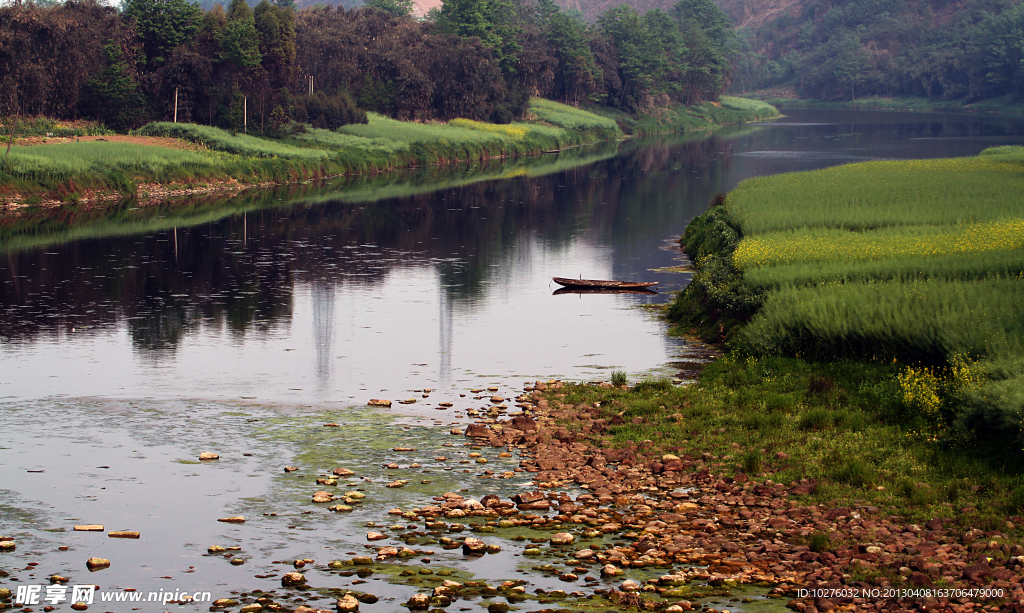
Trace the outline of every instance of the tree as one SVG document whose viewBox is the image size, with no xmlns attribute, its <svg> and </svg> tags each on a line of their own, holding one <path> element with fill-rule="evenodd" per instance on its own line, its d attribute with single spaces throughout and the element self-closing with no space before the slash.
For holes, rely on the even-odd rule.
<svg viewBox="0 0 1024 613">
<path fill-rule="evenodd" d="M 240 72 L 250 71 L 259 66 L 262 58 L 259 47 L 259 39 L 252 10 L 244 0 L 232 0 L 227 15 L 227 24 L 221 42 L 221 59 L 232 65 Z"/>
<path fill-rule="evenodd" d="M 142 49 L 151 68 L 157 68 L 170 57 L 171 52 L 180 45 L 190 43 L 199 28 L 202 12 L 199 5 L 185 0 L 127 0 L 124 6 L 123 13 L 124 18 L 132 23 L 142 44 Z"/>
<path fill-rule="evenodd" d="M 364 5 L 367 7 L 373 8 L 387 12 L 400 17 L 405 17 L 411 15 L 414 8 L 414 4 L 412 0 L 365 0 Z"/>
<path fill-rule="evenodd" d="M 521 48 L 517 39 L 522 30 L 517 22 L 515 8 L 509 0 L 443 0 L 438 22 L 443 32 L 463 37 L 477 37 L 486 49 L 490 49 L 503 72 L 512 72 Z"/>
<path fill-rule="evenodd" d="M 100 119 L 113 129 L 123 131 L 131 128 L 138 119 L 143 101 L 137 81 L 121 47 L 110 40 L 103 50 L 105 65 L 98 75 L 89 81 L 89 86 L 95 93 L 99 102 Z"/>
<path fill-rule="evenodd" d="M 548 37 L 555 50 L 559 62 L 555 80 L 556 94 L 567 103 L 576 105 L 589 98 L 590 94 L 596 91 L 600 73 L 591 51 L 585 26 L 579 22 L 559 12 L 551 15 L 548 21 L 549 30 Z"/>
</svg>

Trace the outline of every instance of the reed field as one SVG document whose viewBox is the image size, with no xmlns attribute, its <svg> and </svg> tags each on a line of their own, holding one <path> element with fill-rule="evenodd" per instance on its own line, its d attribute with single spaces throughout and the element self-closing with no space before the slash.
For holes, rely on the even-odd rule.
<svg viewBox="0 0 1024 613">
<path fill-rule="evenodd" d="M 828 169 L 747 180 L 689 227 L 682 240 L 697 267 L 692 284 L 670 309 L 670 316 L 691 330 L 714 335 L 713 322 L 729 323 L 729 330 L 718 324 L 736 356 L 797 358 L 810 364 L 873 364 L 891 367 L 904 424 L 929 433 L 937 443 L 978 450 L 1024 471 L 1024 405 L 1011 399 L 1024 397 L 1024 197 L 1024 147 L 998 147 L 971 158 L 859 163 Z M 975 385 L 956 384 L 968 370 Z"/>
</svg>

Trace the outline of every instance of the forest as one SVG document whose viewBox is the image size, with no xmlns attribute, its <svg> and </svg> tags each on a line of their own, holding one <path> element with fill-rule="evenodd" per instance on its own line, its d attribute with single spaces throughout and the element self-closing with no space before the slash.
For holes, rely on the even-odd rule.
<svg viewBox="0 0 1024 613">
<path fill-rule="evenodd" d="M 573 105 L 607 106 L 630 114 L 659 105 L 693 104 L 716 99 L 731 84 L 733 60 L 739 47 L 731 22 L 711 0 L 681 0 L 670 9 L 640 13 L 625 5 L 605 11 L 594 24 L 588 24 L 547 0 L 447 0 L 424 19 L 414 19 L 409 0 L 371 0 L 361 8 L 317 6 L 296 10 L 292 0 L 262 1 L 253 7 L 241 0 L 207 9 L 186 0 L 127 0 L 118 8 L 90 0 L 68 0 L 64 4 L 18 1 L 0 8 L 0 116 L 45 116 L 64 121 L 97 120 L 120 132 L 155 121 L 199 123 L 252 134 L 274 135 L 295 122 L 328 129 L 366 121 L 366 110 L 402 120 L 446 120 L 461 118 L 507 123 L 525 115 L 532 97 L 543 97 Z"/>
<path fill-rule="evenodd" d="M 742 53 L 736 67 L 735 90 L 742 91 L 788 86 L 800 97 L 849 102 L 867 96 L 888 97 L 912 96 L 969 102 L 1006 96 L 1014 101 L 1024 94 L 1024 6 L 1011 0 L 966 0 L 954 3 L 943 0 L 804 0 L 763 19 L 752 19 L 740 31 Z"/>
</svg>

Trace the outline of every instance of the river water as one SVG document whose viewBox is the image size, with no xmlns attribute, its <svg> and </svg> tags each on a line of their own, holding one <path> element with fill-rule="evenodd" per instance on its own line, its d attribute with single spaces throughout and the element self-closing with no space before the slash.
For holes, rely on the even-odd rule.
<svg viewBox="0 0 1024 613">
<path fill-rule="evenodd" d="M 381 521 L 391 506 L 410 508 L 446 490 L 509 495 L 529 482 L 521 473 L 498 481 L 517 461 L 483 449 L 492 476 L 451 464 L 468 458 L 469 451 L 436 425 L 466 420 L 465 410 L 481 403 L 475 389 L 493 387 L 508 398 L 534 379 L 596 380 L 622 369 L 632 378 L 678 375 L 698 352 L 666 334 L 666 326 L 643 306 L 668 302 L 689 274 L 668 270 L 683 263 L 673 244 L 689 220 L 704 211 L 712 198 L 750 177 L 869 160 L 973 155 L 988 147 L 1023 142 L 1024 122 L 974 116 L 791 110 L 781 119 L 702 134 L 609 144 L 527 159 L 411 171 L 152 206 L 127 203 L 111 212 L 75 210 L 10 218 L 0 227 L 0 534 L 18 538 L 17 554 L 0 554 L 0 588 L 39 581 L 56 572 L 84 581 L 84 558 L 95 555 L 112 559 L 103 587 L 203 589 L 219 593 L 276 586 L 281 569 L 274 562 L 308 556 L 320 563 L 363 548 L 366 521 Z M 357 471 L 348 487 L 367 491 L 367 503 L 355 514 L 306 513 L 313 476 L 340 464 Z M 553 295 L 552 276 L 658 281 L 657 295 Z M 512 578 L 522 562 L 512 551 L 472 564 L 471 572 L 488 579 Z M 78 522 L 142 531 L 142 543 L 67 531 Z M 384 600 L 364 610 L 390 611 L 413 591 L 377 586 Z M 204 553 L 212 544 L 241 546 L 242 566 Z M 362 407 L 369 398 L 417 399 L 381 414 Z M 386 491 L 382 485 L 412 470 L 417 475 L 408 488 Z M 259 520 L 237 528 L 214 519 L 242 513 Z M 470 563 L 438 554 L 437 559 L 464 574 Z M 221 453 L 219 464 L 194 462 L 204 449 Z M 303 470 L 286 476 L 280 468 L 291 461 Z M 398 471 L 379 468 L 390 461 L 402 464 Z"/>
</svg>

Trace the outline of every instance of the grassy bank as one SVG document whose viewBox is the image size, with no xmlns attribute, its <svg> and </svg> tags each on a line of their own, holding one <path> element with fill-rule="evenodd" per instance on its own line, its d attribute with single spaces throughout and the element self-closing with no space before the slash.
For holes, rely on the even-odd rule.
<svg viewBox="0 0 1024 613">
<path fill-rule="evenodd" d="M 615 120 L 625 133 L 640 136 L 649 136 L 663 134 L 671 134 L 710 129 L 722 125 L 751 122 L 780 116 L 777 109 L 768 103 L 756 100 L 727 96 L 722 96 L 718 103 L 704 103 L 687 107 L 668 107 L 653 110 L 637 116 L 629 115 L 607 107 L 591 109 L 595 112 Z"/>
<path fill-rule="evenodd" d="M 833 110 L 839 109 L 860 110 L 879 110 L 925 112 L 947 112 L 990 113 L 1016 115 L 1024 114 L 1024 104 L 1010 97 L 996 98 L 969 103 L 962 100 L 949 100 L 909 97 L 879 98 L 867 98 L 849 101 L 840 101 L 830 102 L 814 99 L 802 99 L 767 97 L 761 98 L 755 94 L 744 94 L 756 99 L 762 99 L 765 103 L 776 107 Z"/>
<path fill-rule="evenodd" d="M 134 194 L 141 184 L 205 186 L 211 182 L 247 183 L 280 183 L 326 176 L 384 171 L 401 167 L 449 163 L 537 153 L 585 143 L 620 139 L 622 135 L 614 121 L 582 110 L 544 100 L 533 101 L 530 122 L 500 125 L 464 120 L 426 124 L 399 122 L 371 113 L 368 124 L 344 126 L 337 131 L 310 129 L 284 139 L 265 139 L 192 124 L 153 123 L 139 130 L 139 137 L 168 137 L 199 145 L 191 150 L 124 142 L 67 142 L 42 146 L 15 147 L 0 165 L 0 200 L 30 202 L 45 199 L 71 201 L 100 194 Z"/>
<path fill-rule="evenodd" d="M 709 402 L 720 407 L 707 413 L 745 431 L 771 424 L 763 435 L 775 438 L 774 447 L 800 460 L 796 473 L 847 486 L 846 494 L 875 499 L 903 491 L 903 505 L 959 503 L 964 485 L 980 485 L 992 498 L 985 503 L 991 516 L 1024 512 L 1024 358 L 1024 207 L 1019 203 L 1024 147 L 999 147 L 965 159 L 863 163 L 816 171 L 747 180 L 689 226 L 682 240 L 697 269 L 690 287 L 670 306 L 669 315 L 682 331 L 725 343 L 729 350 L 725 361 L 707 370 L 700 383 Z"/>
</svg>

